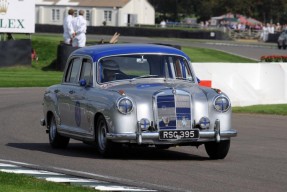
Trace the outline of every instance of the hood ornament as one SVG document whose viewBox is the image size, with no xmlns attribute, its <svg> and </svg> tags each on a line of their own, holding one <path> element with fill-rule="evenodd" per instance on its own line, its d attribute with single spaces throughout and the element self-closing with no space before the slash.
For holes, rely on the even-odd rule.
<svg viewBox="0 0 287 192">
<path fill-rule="evenodd" d="M 176 93 L 176 89 L 174 88 L 172 88 L 172 92 L 175 96 Z"/>
</svg>

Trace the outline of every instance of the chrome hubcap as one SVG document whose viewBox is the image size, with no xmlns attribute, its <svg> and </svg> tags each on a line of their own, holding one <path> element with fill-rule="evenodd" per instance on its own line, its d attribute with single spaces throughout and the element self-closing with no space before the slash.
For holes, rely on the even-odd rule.
<svg viewBox="0 0 287 192">
<path fill-rule="evenodd" d="M 105 150 L 106 146 L 106 133 L 107 133 L 105 124 L 103 123 L 105 122 L 102 122 L 100 127 L 99 128 L 98 141 L 99 139 L 99 146 L 101 150 Z"/>
<path fill-rule="evenodd" d="M 50 134 L 50 137 L 53 141 L 55 139 L 56 131 L 56 126 L 54 118 L 53 118 L 51 122 L 49 134 Z"/>
</svg>

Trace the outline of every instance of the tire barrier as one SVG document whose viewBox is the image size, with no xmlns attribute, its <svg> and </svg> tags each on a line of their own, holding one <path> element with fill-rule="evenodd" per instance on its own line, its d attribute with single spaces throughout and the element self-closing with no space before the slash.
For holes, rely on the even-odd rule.
<svg viewBox="0 0 287 192">
<path fill-rule="evenodd" d="M 19 65 L 31 65 L 32 63 L 31 55 L 32 49 L 32 44 L 30 39 L 25 39 L 21 40 L 14 40 L 0 41 L 0 59 L 1 57 L 0 67 L 7 67 Z"/>
<path fill-rule="evenodd" d="M 272 43 L 277 43 L 278 38 L 280 35 L 280 33 L 276 33 L 274 34 L 268 34 L 268 38 L 267 42 Z"/>
<path fill-rule="evenodd" d="M 58 45 L 57 52 L 56 69 L 57 70 L 64 71 L 69 55 L 78 48 L 74 47 L 70 46 L 72 45 L 63 44 L 65 43 L 61 43 Z"/>
<path fill-rule="evenodd" d="M 88 26 L 87 30 L 87 34 L 97 34 L 114 35 L 115 31 L 121 34 L 121 36 L 131 36 L 154 37 L 160 37 L 181 38 L 202 39 L 225 40 L 230 40 L 229 36 L 222 31 L 218 30 L 210 31 L 212 30 L 191 30 L 189 29 L 185 30 L 171 29 L 153 28 L 131 27 L 122 27 L 102 26 Z M 36 24 L 35 29 L 37 34 L 38 32 L 42 33 L 63 33 L 63 27 L 59 25 L 52 25 Z"/>
</svg>

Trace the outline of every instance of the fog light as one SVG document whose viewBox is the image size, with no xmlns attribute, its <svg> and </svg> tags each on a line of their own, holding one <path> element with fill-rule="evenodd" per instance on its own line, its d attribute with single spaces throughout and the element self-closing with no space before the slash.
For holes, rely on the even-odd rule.
<svg viewBox="0 0 287 192">
<path fill-rule="evenodd" d="M 140 128 L 144 131 L 146 131 L 150 126 L 150 121 L 148 119 L 144 118 L 140 120 Z"/>
<path fill-rule="evenodd" d="M 200 128 L 205 129 L 209 128 L 210 124 L 210 122 L 209 118 L 206 117 L 202 117 L 199 122 Z"/>
</svg>

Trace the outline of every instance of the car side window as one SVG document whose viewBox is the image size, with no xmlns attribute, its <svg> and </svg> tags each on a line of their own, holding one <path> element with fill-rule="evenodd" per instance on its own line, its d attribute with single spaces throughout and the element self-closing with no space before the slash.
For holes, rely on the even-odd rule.
<svg viewBox="0 0 287 192">
<path fill-rule="evenodd" d="M 188 64 L 185 60 L 179 59 L 178 58 L 174 64 L 176 76 L 177 77 L 179 78 L 192 79 L 192 75 L 189 66 L 188 68 Z"/>
<path fill-rule="evenodd" d="M 182 72 L 180 62 L 179 60 L 176 60 L 174 64 L 175 73 L 176 77 L 182 77 Z"/>
<path fill-rule="evenodd" d="M 194 81 L 191 69 L 188 61 L 184 60 L 186 61 L 181 61 L 184 63 L 185 69 L 186 73 L 185 71 L 186 75 L 186 78 L 191 80 Z"/>
<path fill-rule="evenodd" d="M 79 58 L 75 58 L 74 60 L 73 58 L 69 64 L 69 67 L 67 71 L 67 73 L 65 77 L 65 82 L 68 83 L 77 83 L 78 81 L 78 75 L 81 65 L 81 59 Z"/>
<path fill-rule="evenodd" d="M 93 79 L 92 66 L 92 62 L 90 60 L 84 59 L 83 62 L 81 71 L 80 80 L 85 80 L 87 84 L 88 85 L 92 85 L 93 83 Z"/>
</svg>

